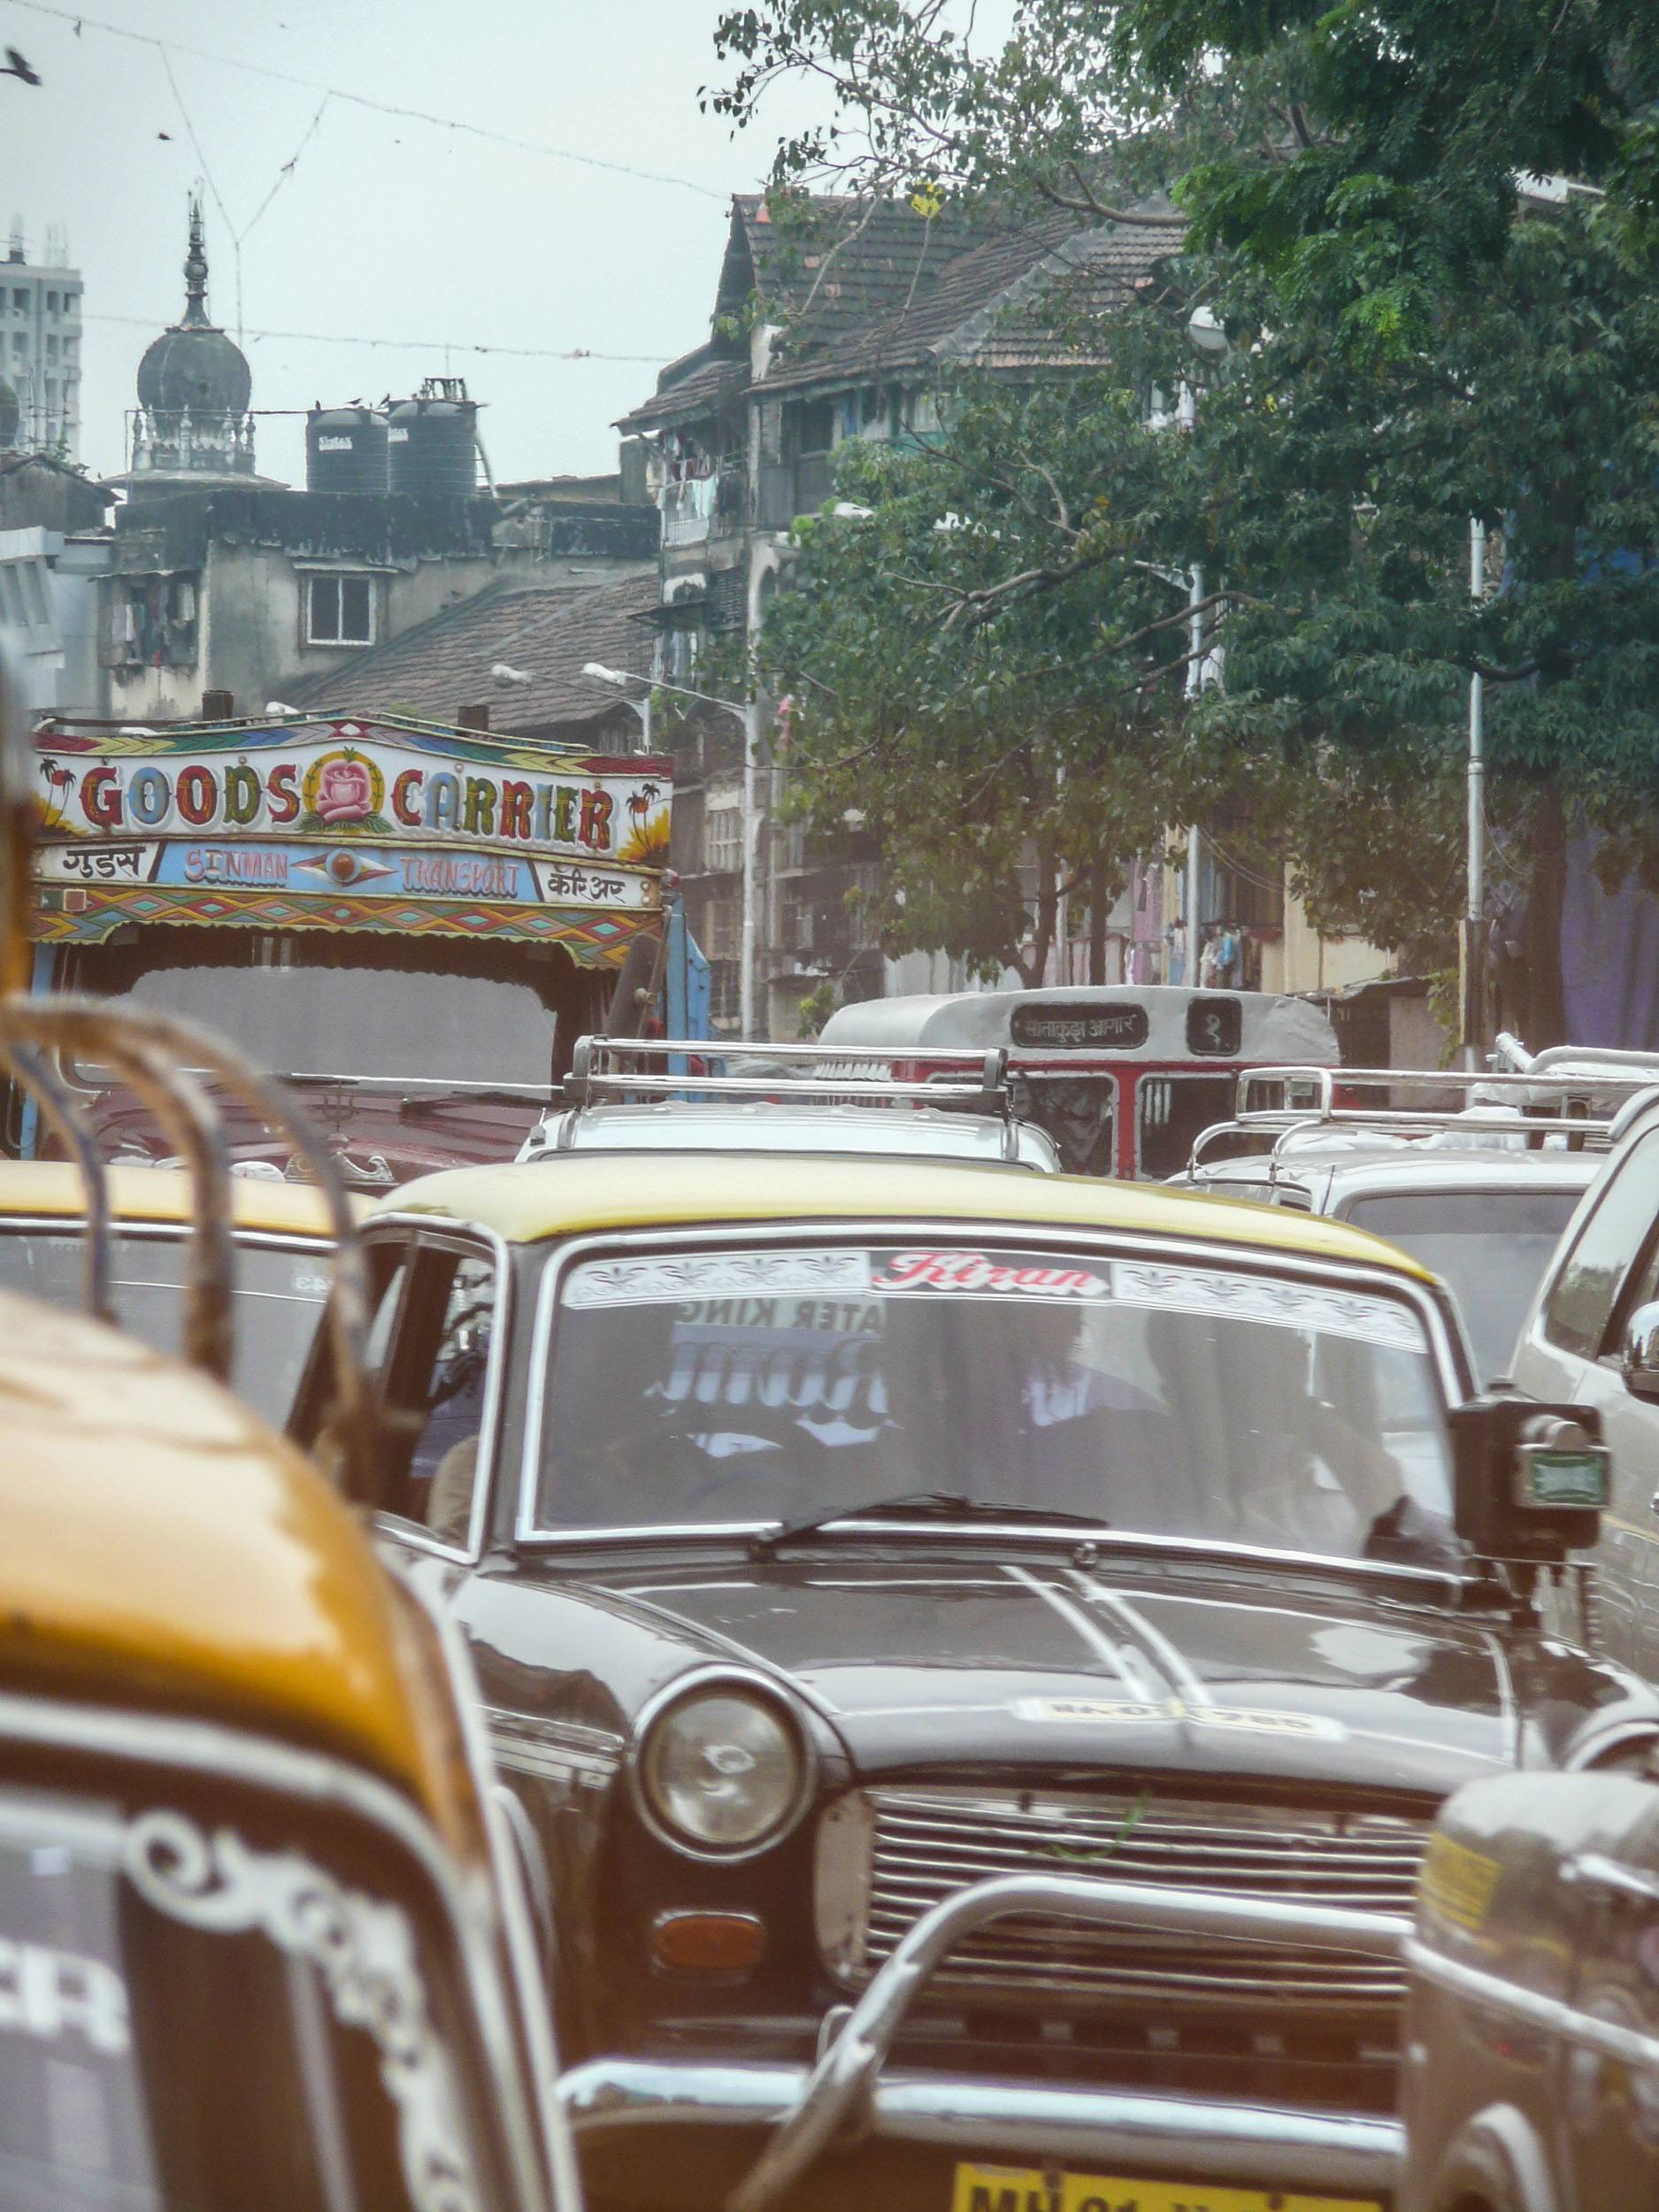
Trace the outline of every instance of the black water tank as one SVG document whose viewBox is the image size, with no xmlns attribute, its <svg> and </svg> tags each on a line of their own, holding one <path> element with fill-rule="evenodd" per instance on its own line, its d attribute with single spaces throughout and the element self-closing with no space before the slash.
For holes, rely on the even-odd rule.
<svg viewBox="0 0 1659 2212">
<path fill-rule="evenodd" d="M 476 403 L 464 397 L 421 396 L 393 404 L 387 418 L 389 449 L 389 488 L 395 493 L 472 496 L 477 488 Z"/>
<path fill-rule="evenodd" d="M 357 406 L 314 410 L 308 415 L 306 429 L 306 483 L 310 491 L 351 494 L 385 493 L 388 489 L 388 428 L 384 418 L 372 409 Z"/>
</svg>

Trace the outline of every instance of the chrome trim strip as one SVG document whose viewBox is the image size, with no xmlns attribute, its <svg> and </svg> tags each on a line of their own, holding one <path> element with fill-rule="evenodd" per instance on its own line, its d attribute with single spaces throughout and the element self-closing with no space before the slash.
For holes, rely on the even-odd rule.
<svg viewBox="0 0 1659 2212">
<path fill-rule="evenodd" d="M 433 1624 L 443 1663 L 449 1669 L 453 1709 L 465 1761 L 482 1811 L 498 1911 L 530 2076 L 529 2090 L 551 2173 L 554 2212 L 580 2206 L 580 2195 L 574 2149 L 556 2090 L 559 2063 L 550 1989 L 543 1969 L 539 1916 L 532 1898 L 531 1883 L 547 1878 L 545 1866 L 521 1857 L 522 1838 L 514 1832 L 525 1815 L 496 1775 L 483 1719 L 484 1705 L 470 1647 L 447 1602 L 442 1570 L 429 1562 L 410 1561 L 399 1578 Z"/>
<path fill-rule="evenodd" d="M 1411 1971 L 1450 1994 L 1508 2015 L 1553 2035 L 1563 2037 L 1599 2055 L 1651 2074 L 1659 2071 L 1659 2039 L 1588 2014 L 1562 2001 L 1448 1957 L 1414 1935 L 1405 1944 L 1405 1958 Z"/>
<path fill-rule="evenodd" d="M 1058 2086 L 972 2077 L 895 2071 L 877 2084 L 871 2101 L 870 2128 L 878 2139 L 936 2146 L 959 2156 L 982 2153 L 1002 2159 L 1025 2153 L 1035 2165 L 1055 2159 L 1141 2172 L 1150 2163 L 1194 2179 L 1283 2187 L 1291 2174 L 1303 2188 L 1346 2194 L 1384 2196 L 1395 2187 L 1404 2151 L 1404 2131 L 1396 2120 L 1263 2105 Z M 579 2143 L 587 2152 L 641 2128 L 659 2142 L 665 2131 L 773 2125 L 795 2101 L 805 2079 L 805 2068 L 600 2057 L 572 2070 L 561 2080 L 560 2093 Z"/>
<path fill-rule="evenodd" d="M 333 1239 L 325 1232 L 246 1228 L 232 1225 L 232 1240 L 236 1246 L 319 1253 L 326 1256 L 334 1251 Z M 15 1234 L 59 1235 L 68 1241 L 79 1242 L 85 1229 L 85 1215 L 38 1216 L 21 1214 L 0 1215 L 0 1237 Z M 111 1215 L 111 1238 L 183 1242 L 189 1237 L 189 1223 Z"/>
<path fill-rule="evenodd" d="M 403 1547 L 466 1564 L 475 1564 L 481 1556 L 495 1482 L 495 1470 L 516 1293 L 511 1247 L 499 1233 L 483 1224 L 411 1211 L 377 1213 L 360 1234 L 365 1256 L 384 1240 L 378 1233 L 384 1227 L 418 1234 L 419 1246 L 442 1249 L 447 1239 L 464 1248 L 471 1242 L 480 1241 L 488 1247 L 495 1274 L 495 1308 L 488 1360 L 477 1463 L 465 1547 L 448 1545 L 416 1524 L 383 1512 L 375 1516 L 376 1532 Z"/>
<path fill-rule="evenodd" d="M 1122 1647 L 1105 1632 L 1071 1594 L 1042 1577 L 1016 1564 L 1004 1563 L 1000 1571 L 1029 1590 L 1066 1623 L 1085 1647 L 1110 1669 L 1130 1699 L 1143 1700 L 1152 1694 L 1148 1684 L 1136 1678 L 1126 1664 Z"/>
<path fill-rule="evenodd" d="M 543 1527 L 534 1517 L 558 1289 L 565 1271 L 597 1252 L 646 1247 L 658 1250 L 699 1249 L 719 1245 L 768 1247 L 815 1235 L 823 1242 L 856 1244 L 933 1237 L 999 1247 L 1079 1249 L 1111 1256 L 1179 1257 L 1182 1262 L 1274 1273 L 1366 1292 L 1408 1305 L 1420 1320 L 1448 1407 L 1463 1402 L 1469 1386 L 1446 1315 L 1429 1285 L 1374 1267 L 1251 1247 L 1071 1225 L 922 1217 L 909 1219 L 732 1222 L 703 1227 L 663 1227 L 540 1240 L 525 1248 L 552 1245 L 537 1287 L 514 1541 L 520 1547 L 558 1548 L 675 1538 L 741 1538 L 777 1529 L 778 1521 L 638 1525 L 568 1530 Z M 1405 1575 L 1453 1592 L 1462 1587 L 1461 1578 L 1444 1571 L 1191 1540 L 1144 1539 L 1152 1552 L 1175 1544 L 1195 1556 L 1235 1557 L 1363 1572 L 1367 1579 Z M 826 1532 L 851 1528 L 861 1533 L 948 1535 L 956 1540 L 971 1532 L 951 1524 L 851 1521 L 827 1524 Z M 977 1536 L 1063 1540 L 1074 1548 L 1091 1534 L 1073 1528 L 1049 1532 L 1021 1525 L 974 1526 Z M 1129 1532 L 1110 1532 L 1102 1541 L 1105 1550 L 1123 1542 Z M 411 1223 L 444 1218 L 410 1214 Z"/>
<path fill-rule="evenodd" d="M 1200 1889 L 1171 1893 L 1133 1883 L 1059 1877 L 1010 1876 L 987 1879 L 939 1902 L 913 1924 L 877 1972 L 807 2078 L 799 2095 L 746 2177 L 728 2198 L 727 2212 L 766 2212 L 859 2112 L 868 2110 L 892 2044 L 910 2009 L 955 1947 L 982 1927 L 1007 1918 L 1033 1914 L 1166 1934 L 1175 1932 L 1221 1939 L 1286 1940 L 1397 1963 L 1413 1927 L 1409 1917 L 1230 1896 Z"/>
<path fill-rule="evenodd" d="M 1637 1745 L 1646 1744 L 1659 1753 L 1659 1724 L 1651 1719 L 1612 1725 L 1578 1743 L 1563 1766 L 1565 1772 L 1594 1771 L 1610 1758 Z M 1521 1763 L 1518 1757 L 1513 1763 L 1518 1767 Z"/>
</svg>

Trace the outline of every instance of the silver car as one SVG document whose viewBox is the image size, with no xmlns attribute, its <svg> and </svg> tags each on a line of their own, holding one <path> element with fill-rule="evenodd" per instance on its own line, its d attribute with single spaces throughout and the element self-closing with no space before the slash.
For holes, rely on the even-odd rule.
<svg viewBox="0 0 1659 2212">
<path fill-rule="evenodd" d="M 1486 1149 L 1435 1149 L 1412 1143 L 1388 1149 L 1290 1149 L 1271 1164 L 1259 1157 L 1223 1162 L 1194 1179 L 1194 1187 L 1217 1194 L 1278 1202 L 1348 1222 L 1393 1241 L 1447 1282 L 1454 1293 L 1470 1339 L 1477 1374 L 1488 1382 L 1508 1372 L 1523 1320 L 1574 1210 L 1605 1163 L 1605 1154 Z"/>
<path fill-rule="evenodd" d="M 1012 1113 L 1005 1052 L 975 1051 L 938 1056 L 954 1063 L 950 1074 L 922 1084 L 891 1080 L 876 1054 L 842 1055 L 826 1069 L 817 1047 L 588 1038 L 579 1041 L 565 1090 L 567 1104 L 538 1121 L 518 1156 L 522 1162 L 568 1151 L 672 1151 L 770 1153 L 943 1159 L 1057 1173 L 1062 1164 L 1055 1142 L 1042 1129 Z M 733 1075 L 728 1064 L 748 1059 L 752 1072 Z"/>
</svg>

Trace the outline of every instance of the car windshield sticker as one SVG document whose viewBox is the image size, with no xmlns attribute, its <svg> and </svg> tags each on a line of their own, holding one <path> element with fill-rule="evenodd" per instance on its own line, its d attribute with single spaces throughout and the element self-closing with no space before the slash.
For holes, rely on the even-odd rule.
<svg viewBox="0 0 1659 2212">
<path fill-rule="evenodd" d="M 1053 1299 L 1096 1298 L 1107 1295 L 1109 1285 L 1105 1271 L 1027 1260 L 1025 1256 L 992 1256 L 981 1251 L 901 1250 L 887 1256 L 880 1271 L 872 1276 L 872 1288 L 882 1292 L 941 1292 Z"/>
<path fill-rule="evenodd" d="M 1217 1270 L 1122 1261 L 1112 1263 L 1112 1291 L 1117 1301 L 1208 1317 L 1231 1317 L 1270 1325 L 1303 1329 L 1418 1352 L 1425 1348 L 1421 1324 L 1409 1309 L 1390 1300 L 1299 1283 L 1279 1277 L 1230 1272 Z"/>
<path fill-rule="evenodd" d="M 766 1252 L 705 1252 L 672 1256 L 631 1257 L 584 1265 L 572 1271 L 565 1282 L 562 1298 L 566 1307 L 594 1308 L 695 1300 L 736 1294 L 822 1295 L 867 1291 L 870 1281 L 870 1256 L 863 1250 L 841 1248 L 826 1250 L 787 1249 Z"/>
<path fill-rule="evenodd" d="M 1221 1733 L 1248 1733 L 1330 1740 L 1343 1740 L 1348 1732 L 1340 1721 L 1323 1716 L 1266 1709 L 1190 1705 L 1180 1699 L 1150 1700 L 1074 1697 L 1029 1697 L 1014 1700 L 1012 1709 L 1018 1717 L 1034 1723 L 1058 1724 L 1185 1725 Z"/>
<path fill-rule="evenodd" d="M 561 1296 L 567 1310 L 675 1303 L 688 1324 L 806 1329 L 829 1333 L 874 1333 L 872 1300 L 953 1298 L 985 1302 L 1079 1304 L 1099 1302 L 1305 1331 L 1419 1353 L 1426 1348 L 1421 1324 L 1409 1307 L 1385 1297 L 1202 1265 L 940 1245 L 924 1247 L 795 1248 L 764 1251 L 716 1251 L 620 1257 L 579 1264 L 566 1274 Z M 769 1306 L 775 1300 L 797 1302 L 786 1309 Z"/>
</svg>

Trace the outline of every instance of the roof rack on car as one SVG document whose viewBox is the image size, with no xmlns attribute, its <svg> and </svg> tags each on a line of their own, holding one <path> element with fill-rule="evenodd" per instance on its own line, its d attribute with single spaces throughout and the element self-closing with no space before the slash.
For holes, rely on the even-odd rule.
<svg viewBox="0 0 1659 2212">
<path fill-rule="evenodd" d="M 1574 1150 L 1606 1148 L 1614 1125 L 1613 1116 L 1625 1101 L 1659 1083 L 1659 1064 L 1633 1055 L 1586 1065 L 1586 1055 L 1571 1048 L 1559 1062 L 1521 1070 L 1424 1070 L 1296 1065 L 1256 1067 L 1240 1071 L 1234 1117 L 1201 1132 L 1189 1156 L 1188 1175 L 1200 1169 L 1205 1154 L 1225 1137 L 1257 1141 L 1273 1180 L 1292 1138 L 1316 1130 L 1363 1132 L 1410 1141 L 1448 1137 L 1520 1139 L 1530 1148 L 1560 1137 Z M 1400 1093 L 1459 1097 L 1457 1103 L 1405 1107 L 1393 1102 Z M 1385 1094 L 1375 1101 L 1354 1096 L 1363 1091 Z"/>
<path fill-rule="evenodd" d="M 1659 1053 L 1598 1046 L 1567 1044 L 1545 1048 L 1534 1055 L 1511 1033 L 1500 1031 L 1494 1041 L 1491 1064 L 1495 1071 L 1540 1079 L 1572 1080 L 1599 1087 L 1625 1077 L 1649 1086 L 1659 1085 Z"/>
<path fill-rule="evenodd" d="M 688 1099 L 731 1097 L 753 1101 L 876 1103 L 902 1101 L 936 1105 L 965 1105 L 1009 1119 L 1011 1110 L 1005 1048 L 927 1048 L 927 1063 L 962 1068 L 963 1079 L 895 1080 L 889 1071 L 894 1055 L 885 1048 L 837 1047 L 832 1064 L 818 1044 L 744 1043 L 720 1039 L 683 1040 L 618 1038 L 595 1035 L 578 1040 L 563 1087 L 565 1102 L 579 1110 L 604 1102 L 655 1095 Z M 748 1075 L 724 1071 L 730 1061 L 745 1058 L 768 1064 Z M 720 1065 L 719 1074 L 693 1071 L 693 1061 Z M 772 1071 L 800 1064 L 802 1074 Z M 681 1068 L 651 1065 L 678 1058 Z"/>
</svg>

